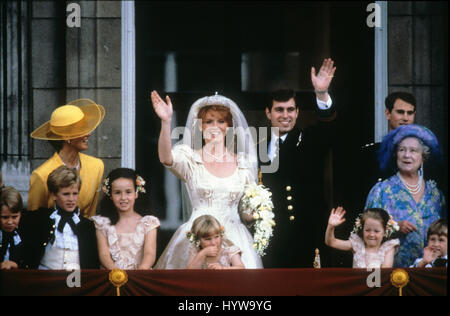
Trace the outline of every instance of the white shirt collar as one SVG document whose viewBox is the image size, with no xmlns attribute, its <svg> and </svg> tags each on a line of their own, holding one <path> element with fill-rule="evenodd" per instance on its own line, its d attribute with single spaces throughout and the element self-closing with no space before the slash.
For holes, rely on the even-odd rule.
<svg viewBox="0 0 450 316">
<path fill-rule="evenodd" d="M 21 241 L 21 239 L 17 231 L 17 229 L 16 229 L 11 233 L 13 233 L 13 237 L 14 245 L 18 245 Z M 2 242 L 3 238 L 3 232 L 0 228 L 0 243 Z"/>
<path fill-rule="evenodd" d="M 284 142 L 286 140 L 288 133 L 286 133 L 280 137 L 279 137 L 275 134 L 272 131 L 271 136 L 271 142 L 273 143 L 279 139 L 280 139 Z"/>
</svg>

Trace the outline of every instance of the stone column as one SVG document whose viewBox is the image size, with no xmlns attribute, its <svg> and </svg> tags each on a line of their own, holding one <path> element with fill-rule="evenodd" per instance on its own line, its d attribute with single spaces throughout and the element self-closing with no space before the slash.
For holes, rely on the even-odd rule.
<svg viewBox="0 0 450 316">
<path fill-rule="evenodd" d="M 19 190 L 26 200 L 28 190 L 28 177 L 30 166 L 30 144 L 28 135 L 30 102 L 29 93 L 30 84 L 29 71 L 29 51 L 30 29 L 29 25 L 30 5 L 28 1 L 7 1 L 0 4 L 1 24 L 0 41 L 1 45 L 0 64 L 1 71 L 0 86 L 0 125 L 1 129 L 0 142 L 0 167 L 4 185 L 12 186 Z"/>
<path fill-rule="evenodd" d="M 40 165 L 54 153 L 53 149 L 46 141 L 29 139 L 28 134 L 49 119 L 52 111 L 57 107 L 77 98 L 89 98 L 105 107 L 106 115 L 104 120 L 91 136 L 89 150 L 85 153 L 101 158 L 105 164 L 105 173 L 121 165 L 121 5 L 120 1 L 53 1 L 34 1 L 30 3 L 32 13 L 29 19 L 31 25 L 29 46 L 31 51 L 29 55 L 31 80 L 29 109 L 31 122 L 26 134 L 32 145 L 30 152 L 31 156 L 31 167 L 28 171 L 27 182 L 29 181 L 29 173 Z M 68 7 L 74 3 L 79 5 L 81 21 L 79 27 L 70 27 L 67 23 L 67 18 L 72 12 Z"/>
<path fill-rule="evenodd" d="M 66 60 L 67 101 L 82 98 L 88 98 L 104 106 L 106 111 L 105 119 L 91 136 L 89 149 L 86 153 L 102 159 L 105 164 L 105 175 L 111 170 L 121 165 L 121 36 L 121 1 L 78 1 L 81 11 L 81 27 L 65 27 L 66 41 Z"/>
</svg>

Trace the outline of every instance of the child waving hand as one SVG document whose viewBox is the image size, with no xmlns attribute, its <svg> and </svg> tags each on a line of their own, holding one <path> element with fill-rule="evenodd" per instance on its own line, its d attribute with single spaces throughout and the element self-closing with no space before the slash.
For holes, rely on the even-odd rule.
<svg viewBox="0 0 450 316">
<path fill-rule="evenodd" d="M 356 220 L 354 228 L 348 240 L 343 240 L 335 238 L 334 231 L 336 227 L 342 224 L 345 220 L 345 211 L 341 206 L 336 209 L 332 208 L 325 236 L 325 243 L 329 246 L 339 250 L 348 251 L 353 251 L 353 268 L 389 268 L 393 266 L 394 256 L 399 244 L 399 239 L 391 239 L 392 234 L 398 230 L 398 225 L 386 211 L 378 208 L 366 209 Z"/>
</svg>

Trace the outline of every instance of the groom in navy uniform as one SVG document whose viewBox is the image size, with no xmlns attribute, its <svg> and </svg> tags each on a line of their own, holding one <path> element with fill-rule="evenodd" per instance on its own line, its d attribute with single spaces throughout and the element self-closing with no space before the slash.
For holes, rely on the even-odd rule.
<svg viewBox="0 0 450 316">
<path fill-rule="evenodd" d="M 311 78 L 315 91 L 319 122 L 316 126 L 300 129 L 295 127 L 299 112 L 294 90 L 287 88 L 281 88 L 271 93 L 271 99 L 265 109 L 266 115 L 270 122 L 273 131 L 269 133 L 268 147 L 267 151 L 270 161 L 264 161 L 260 152 L 261 166 L 263 184 L 271 190 L 276 224 L 265 255 L 262 259 L 265 268 L 313 268 L 314 254 L 314 249 L 319 248 L 321 254 L 326 253 L 323 240 L 329 211 L 324 196 L 324 172 L 325 158 L 331 143 L 332 137 L 330 121 L 334 120 L 336 113 L 328 92 L 328 88 L 332 80 L 335 69 L 332 59 L 325 59 L 317 75 L 313 66 L 311 70 Z M 278 166 L 277 170 L 272 170 L 271 166 Z"/>
</svg>

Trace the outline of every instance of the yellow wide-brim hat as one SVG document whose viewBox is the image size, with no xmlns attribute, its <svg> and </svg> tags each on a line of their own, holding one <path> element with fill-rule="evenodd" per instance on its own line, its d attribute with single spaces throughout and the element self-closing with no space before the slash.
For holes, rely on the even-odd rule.
<svg viewBox="0 0 450 316">
<path fill-rule="evenodd" d="M 95 103 L 94 101 L 87 99 L 77 99 L 55 109 L 52 113 L 50 120 L 39 127 L 30 134 L 31 138 L 46 140 L 66 140 L 78 138 L 86 135 L 92 132 L 102 121 L 105 115 L 105 110 L 103 106 Z"/>
</svg>

